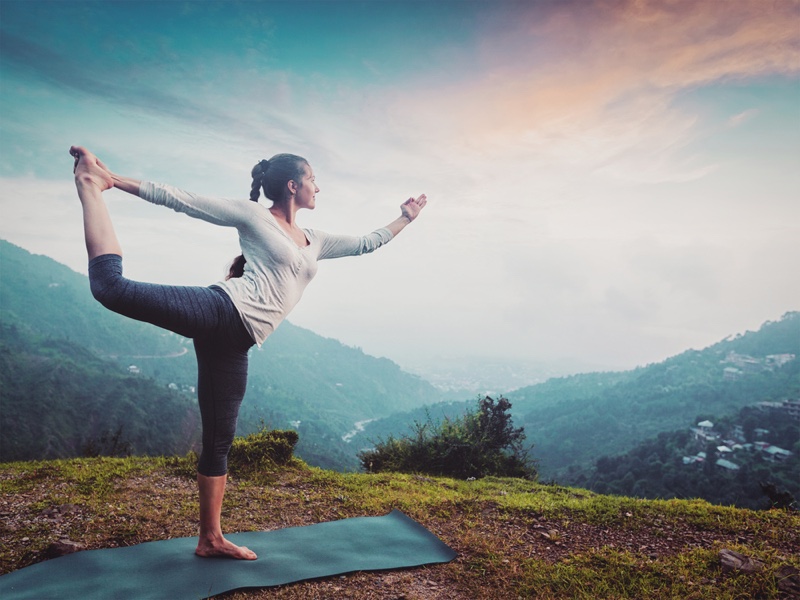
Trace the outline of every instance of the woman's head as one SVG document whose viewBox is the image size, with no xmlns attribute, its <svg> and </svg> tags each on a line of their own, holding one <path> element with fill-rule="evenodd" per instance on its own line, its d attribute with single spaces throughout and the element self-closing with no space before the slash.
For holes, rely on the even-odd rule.
<svg viewBox="0 0 800 600">
<path fill-rule="evenodd" d="M 253 179 L 251 187 L 250 200 L 257 201 L 262 190 L 267 198 L 275 202 L 282 202 L 291 195 L 289 182 L 293 181 L 297 187 L 301 187 L 306 170 L 309 166 L 307 160 L 299 156 L 291 154 L 278 154 L 267 160 L 262 160 L 253 167 L 251 174 Z"/>
</svg>

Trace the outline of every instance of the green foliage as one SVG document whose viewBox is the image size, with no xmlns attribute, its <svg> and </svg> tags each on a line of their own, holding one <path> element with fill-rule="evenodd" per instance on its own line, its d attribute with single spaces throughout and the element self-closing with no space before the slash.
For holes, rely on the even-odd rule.
<svg viewBox="0 0 800 600">
<path fill-rule="evenodd" d="M 82 445 L 81 454 L 86 457 L 110 456 L 111 457 L 126 457 L 132 455 L 133 445 L 128 441 L 126 441 L 123 434 L 124 426 L 121 424 L 115 432 L 108 431 L 95 438 L 88 441 Z"/>
<path fill-rule="evenodd" d="M 273 470 L 276 466 L 285 465 L 292 459 L 293 452 L 298 440 L 298 435 L 296 431 L 270 430 L 263 427 L 261 431 L 242 437 L 235 438 L 228 459 L 229 469 L 233 474 L 255 473 Z"/>
<path fill-rule="evenodd" d="M 390 471 L 448 476 L 462 479 L 492 475 L 534 479 L 536 474 L 535 469 L 528 459 L 523 428 L 514 428 L 509 410 L 512 406 L 507 399 L 501 397 L 497 401 L 487 396 L 478 400 L 475 412 L 468 412 L 458 419 L 449 419 L 436 423 L 429 418 L 425 423 L 416 423 L 413 435 L 400 438 L 390 436 L 387 440 L 379 442 L 374 449 L 362 452 L 359 456 L 363 466 L 369 472 Z"/>
<path fill-rule="evenodd" d="M 577 553 L 567 560 L 557 562 L 533 559 L 527 562 L 523 583 L 520 587 L 520 597 L 580 600 L 594 600 L 598 598 L 629 599 L 658 598 L 681 598 L 727 600 L 737 600 L 747 598 L 778 598 L 782 596 L 777 586 L 779 576 L 775 567 L 760 570 L 754 573 L 725 573 L 719 564 L 718 551 L 707 549 L 694 549 L 669 558 L 654 561 L 632 552 L 606 548 L 583 553 Z M 781 564 L 769 553 L 759 553 L 757 558 L 772 564 Z"/>
<path fill-rule="evenodd" d="M 62 339 L 40 338 L 21 326 L 0 322 L 0 431 L 0 462 L 8 461 L 85 456 L 143 454 L 185 454 L 200 435 L 195 401 L 150 379 L 132 375 L 116 363 L 99 358 L 78 344 Z"/>
<path fill-rule="evenodd" d="M 715 465 L 716 459 L 720 458 L 717 448 L 723 441 L 698 442 L 687 427 L 682 430 L 661 433 L 656 437 L 642 442 L 624 454 L 613 456 L 602 456 L 597 460 L 593 469 L 574 469 L 569 473 L 572 482 L 600 493 L 617 494 L 648 498 L 702 498 L 716 504 L 732 505 L 743 508 L 760 509 L 792 505 L 792 498 L 800 498 L 800 481 L 796 475 L 800 470 L 800 455 L 796 452 L 787 459 L 773 462 L 766 459 L 763 453 L 754 450 L 738 449 L 729 459 L 740 467 L 738 471 L 728 472 Z M 715 429 L 723 434 L 723 438 L 731 437 L 734 425 L 750 421 L 750 437 L 745 437 L 748 442 L 756 441 L 751 432 L 757 427 L 769 430 L 768 441 L 791 451 L 800 438 L 800 425 L 776 412 L 765 412 L 753 407 L 744 407 L 735 416 L 716 418 L 712 415 L 702 415 L 715 423 Z M 696 455 L 700 450 L 708 454 L 702 463 L 683 464 L 683 457 Z M 761 484 L 771 484 L 776 500 L 769 500 Z"/>
<path fill-rule="evenodd" d="M 682 428 L 700 414 L 728 414 L 743 407 L 760 401 L 797 396 L 800 392 L 800 358 L 796 358 L 779 367 L 766 366 L 765 357 L 772 354 L 800 354 L 800 312 L 789 312 L 778 321 L 765 323 L 759 330 L 730 338 L 702 350 L 690 350 L 662 362 L 622 373 L 580 375 L 554 380 L 512 392 L 508 396 L 515 406 L 514 420 L 523 425 L 529 438 L 535 440 L 540 475 L 567 483 L 580 483 L 571 478 L 568 469 L 589 467 L 601 456 L 623 453 L 638 443 L 656 436 L 660 433 Z M 762 361 L 763 369 L 744 372 L 737 379 L 726 378 L 724 362 L 731 352 L 750 355 Z"/>
</svg>

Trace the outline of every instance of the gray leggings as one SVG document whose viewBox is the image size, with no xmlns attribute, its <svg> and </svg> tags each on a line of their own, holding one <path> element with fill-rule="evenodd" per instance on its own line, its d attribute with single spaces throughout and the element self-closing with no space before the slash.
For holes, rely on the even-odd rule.
<svg viewBox="0 0 800 600">
<path fill-rule="evenodd" d="M 95 298 L 108 309 L 128 317 L 153 324 L 193 340 L 198 364 L 198 381 L 197 390 L 202 422 L 202 450 L 197 471 L 206 476 L 221 476 L 227 472 L 227 456 L 234 438 L 239 408 L 245 393 L 248 362 L 248 350 L 254 344 L 229 296 L 219 287 L 194 287 L 161 285 L 137 282 L 126 279 L 122 274 L 122 258 L 114 253 L 96 257 L 89 262 L 89 274 L 91 290 Z"/>
</svg>

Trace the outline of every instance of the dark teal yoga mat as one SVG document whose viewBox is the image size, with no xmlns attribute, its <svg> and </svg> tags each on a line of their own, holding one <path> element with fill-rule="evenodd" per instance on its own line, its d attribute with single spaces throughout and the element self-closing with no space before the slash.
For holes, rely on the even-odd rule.
<svg viewBox="0 0 800 600">
<path fill-rule="evenodd" d="M 0 577 L 0 596 L 3 600 L 94 599 L 135 600 L 144 599 L 197 600 L 236 589 L 267 587 L 352 572 L 404 568 L 452 561 L 456 553 L 424 527 L 399 511 L 380 517 L 361 517 L 273 531 L 237 533 L 226 536 L 235 544 L 247 546 L 258 554 L 258 560 L 203 559 L 193 555 L 198 538 L 183 538 L 143 543 L 135 546 L 84 551 L 29 566 Z"/>
</svg>

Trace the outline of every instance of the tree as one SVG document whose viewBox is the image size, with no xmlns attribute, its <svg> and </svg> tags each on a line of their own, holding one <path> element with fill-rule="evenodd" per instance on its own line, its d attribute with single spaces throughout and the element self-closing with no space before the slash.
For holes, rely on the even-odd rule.
<svg viewBox="0 0 800 600">
<path fill-rule="evenodd" d="M 487 396 L 479 399 L 475 410 L 455 419 L 447 419 L 435 424 L 429 417 L 426 423 L 415 423 L 413 434 L 396 439 L 392 436 L 377 443 L 375 448 L 358 454 L 362 465 L 369 472 L 394 471 L 401 472 L 422 473 L 460 478 L 481 477 L 489 475 L 517 477 L 534 479 L 536 475 L 535 467 L 528 458 L 529 448 L 525 446 L 524 428 L 514 428 L 509 410 L 512 404 L 506 399 L 501 397 L 497 401 Z"/>
</svg>

